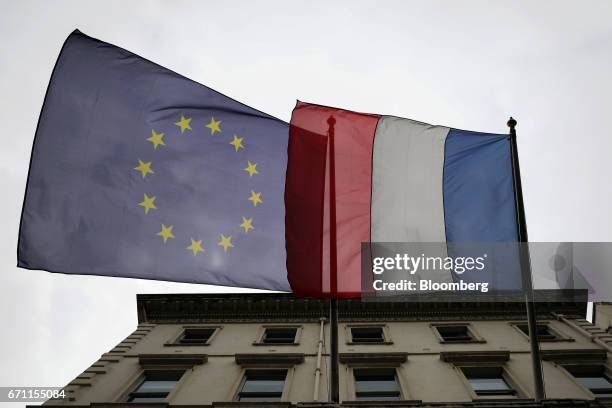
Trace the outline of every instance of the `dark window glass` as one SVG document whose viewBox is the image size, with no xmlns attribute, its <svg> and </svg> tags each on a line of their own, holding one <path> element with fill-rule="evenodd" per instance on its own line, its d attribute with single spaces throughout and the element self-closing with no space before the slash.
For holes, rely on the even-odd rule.
<svg viewBox="0 0 612 408">
<path fill-rule="evenodd" d="M 537 325 L 537 332 L 538 340 L 553 340 L 558 339 L 558 336 L 550 329 L 548 325 Z M 518 324 L 517 326 L 525 335 L 529 336 L 529 332 L 527 324 Z"/>
<path fill-rule="evenodd" d="M 470 341 L 474 340 L 468 328 L 468 326 L 464 325 L 458 325 L 456 326 L 437 326 L 436 328 L 444 341 L 449 342 L 461 342 Z"/>
<path fill-rule="evenodd" d="M 604 366 L 571 366 L 566 368 L 576 379 L 578 383 L 589 389 L 592 393 L 599 397 L 612 397 L 612 380 L 606 371 Z"/>
<path fill-rule="evenodd" d="M 590 390 L 590 391 L 599 396 L 612 396 L 612 383 L 608 377 L 604 375 L 598 376 L 590 376 L 576 377 L 578 382 Z"/>
<path fill-rule="evenodd" d="M 161 371 L 159 372 L 147 372 L 144 379 L 128 397 L 128 402 L 163 402 L 184 373 L 181 371 Z"/>
<path fill-rule="evenodd" d="M 237 398 L 240 401 L 280 401 L 287 372 L 287 370 L 247 370 Z"/>
<path fill-rule="evenodd" d="M 185 329 L 183 334 L 179 341 L 180 343 L 185 344 L 206 344 L 209 340 L 215 331 L 215 328 L 189 328 Z"/>
<path fill-rule="evenodd" d="M 356 400 L 401 400 L 401 394 L 399 385 L 397 379 L 395 369 L 391 368 L 381 369 L 354 369 L 355 383 Z"/>
<path fill-rule="evenodd" d="M 268 344 L 294 344 L 297 331 L 297 328 L 266 328 L 262 341 L 263 343 Z"/>
<path fill-rule="evenodd" d="M 467 372 L 465 374 L 470 384 L 477 395 L 511 395 L 515 394 L 515 390 L 511 387 L 502 375 L 501 369 L 496 369 L 495 372 Z"/>
<path fill-rule="evenodd" d="M 352 342 L 357 343 L 384 343 L 385 339 L 383 329 L 382 327 L 351 327 L 351 332 Z"/>
</svg>

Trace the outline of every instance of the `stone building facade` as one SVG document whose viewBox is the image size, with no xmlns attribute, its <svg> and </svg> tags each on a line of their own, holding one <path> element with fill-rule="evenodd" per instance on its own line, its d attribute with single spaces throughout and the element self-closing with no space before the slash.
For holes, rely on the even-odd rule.
<svg viewBox="0 0 612 408">
<path fill-rule="evenodd" d="M 344 300 L 339 303 L 340 396 L 342 405 L 355 406 L 534 407 L 538 406 L 571 407 L 612 406 L 612 380 L 610 358 L 612 336 L 606 329 L 585 321 L 586 303 L 577 301 L 538 303 L 537 308 L 547 399 L 539 404 L 533 401 L 533 382 L 524 306 L 521 302 L 421 303 L 378 303 Z M 282 294 L 186 295 L 138 295 L 138 324 L 137 329 L 67 385 L 68 398 L 61 401 L 48 400 L 47 405 L 62 404 L 85 407 L 126 406 L 288 406 L 329 406 L 328 397 L 329 347 L 328 301 L 296 298 Z M 610 314 L 598 313 L 603 319 Z"/>
</svg>

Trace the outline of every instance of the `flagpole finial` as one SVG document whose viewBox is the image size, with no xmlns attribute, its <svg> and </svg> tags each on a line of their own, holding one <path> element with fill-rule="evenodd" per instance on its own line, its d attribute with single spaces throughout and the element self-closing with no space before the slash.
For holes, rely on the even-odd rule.
<svg viewBox="0 0 612 408">
<path fill-rule="evenodd" d="M 510 129 L 511 131 L 515 130 L 516 124 L 517 126 L 517 121 L 512 117 L 510 117 L 507 123 L 507 125 Z"/>
<path fill-rule="evenodd" d="M 333 115 L 331 116 L 329 116 L 329 118 L 327 120 L 328 125 L 332 126 L 335 125 L 336 121 L 336 120 Z"/>
</svg>

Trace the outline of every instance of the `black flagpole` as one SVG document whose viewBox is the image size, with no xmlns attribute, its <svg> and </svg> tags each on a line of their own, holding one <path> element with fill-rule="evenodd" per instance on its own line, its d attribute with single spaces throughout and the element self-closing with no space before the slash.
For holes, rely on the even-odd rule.
<svg viewBox="0 0 612 408">
<path fill-rule="evenodd" d="M 528 245 L 528 239 L 524 206 L 518 154 L 516 134 L 516 129 L 517 121 L 511 117 L 506 124 L 510 129 L 510 133 L 514 189 L 516 204 L 516 214 L 518 226 L 520 263 L 527 316 L 534 380 L 535 400 L 539 402 L 545 398 L 544 380 L 542 367 L 541 356 L 537 332 L 537 325 L 533 289 L 532 274 L 529 250 Z"/>
<path fill-rule="evenodd" d="M 338 311 L 337 290 L 337 248 L 336 225 L 336 196 L 335 165 L 334 126 L 336 122 L 335 117 L 331 116 L 327 119 L 328 127 L 329 155 L 330 193 L 330 290 L 331 294 L 330 303 L 330 347 L 331 373 L 330 399 L 332 403 L 339 403 L 339 366 L 338 343 Z"/>
</svg>

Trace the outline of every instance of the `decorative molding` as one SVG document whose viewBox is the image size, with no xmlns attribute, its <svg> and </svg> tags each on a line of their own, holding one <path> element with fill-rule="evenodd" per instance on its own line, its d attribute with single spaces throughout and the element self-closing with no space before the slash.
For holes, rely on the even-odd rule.
<svg viewBox="0 0 612 408">
<path fill-rule="evenodd" d="M 445 362 L 457 364 L 480 363 L 503 363 L 509 360 L 510 355 L 509 351 L 472 351 L 468 352 L 440 352 L 440 360 Z"/>
<path fill-rule="evenodd" d="M 294 365 L 303 363 L 305 359 L 305 355 L 302 353 L 276 353 L 272 354 L 235 354 L 235 360 L 238 365 Z"/>
</svg>

